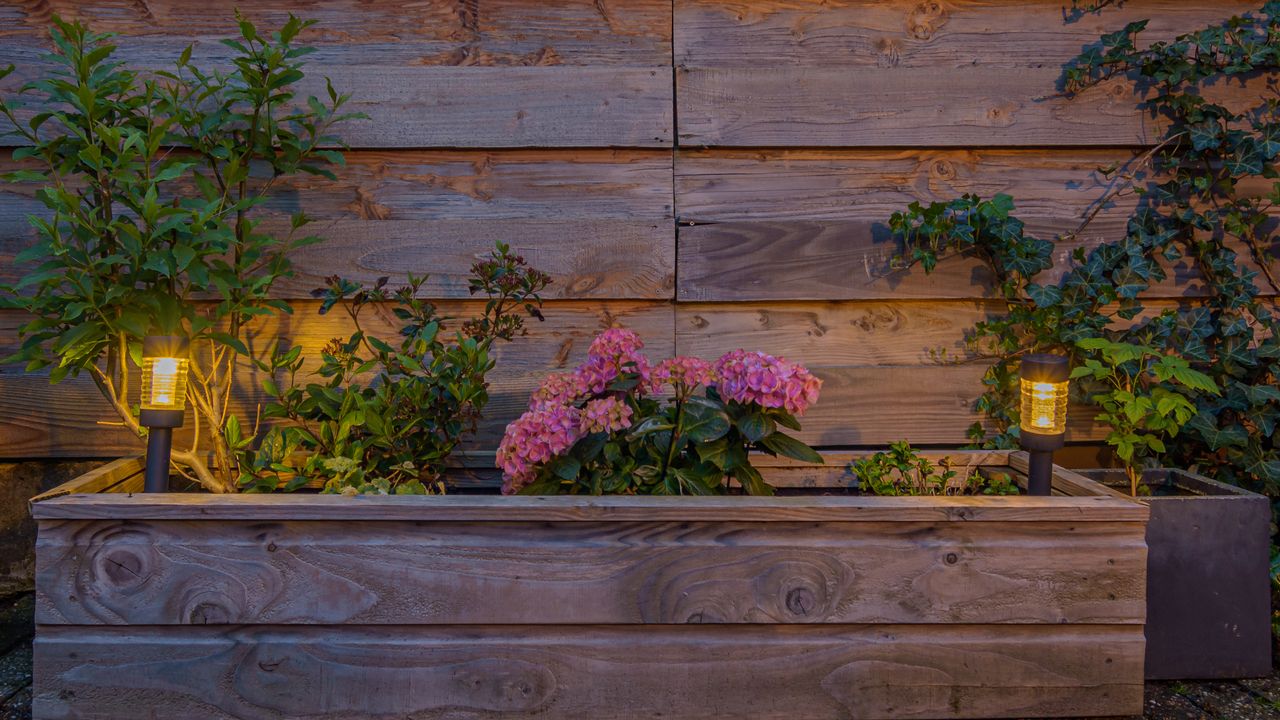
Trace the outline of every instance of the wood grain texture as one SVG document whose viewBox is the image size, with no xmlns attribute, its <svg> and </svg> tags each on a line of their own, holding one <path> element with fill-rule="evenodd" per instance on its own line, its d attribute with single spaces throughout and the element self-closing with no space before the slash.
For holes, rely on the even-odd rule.
<svg viewBox="0 0 1280 720">
<path fill-rule="evenodd" d="M 923 498 L 909 497 L 814 496 L 786 497 L 738 496 L 669 497 L 663 496 L 523 496 L 501 497 L 482 495 L 413 496 L 358 496 L 295 494 L 249 495 L 207 495 L 196 493 L 162 493 L 132 496 L 116 494 L 70 495 L 36 503 L 32 510 L 36 520 L 235 520 L 260 521 L 311 520 L 403 520 L 426 522 L 467 521 L 589 522 L 593 521 L 840 522 L 1144 522 L 1148 515 L 1146 506 L 1113 496 L 1059 497 L 952 496 Z"/>
<path fill-rule="evenodd" d="M 287 235 L 290 215 L 301 210 L 314 220 L 304 231 L 326 239 L 294 254 L 297 275 L 276 285 L 278 298 L 305 298 L 332 273 L 367 282 L 385 274 L 400 280 L 409 272 L 434 276 L 425 291 L 429 297 L 469 298 L 466 281 L 471 263 L 490 252 L 495 241 L 505 241 L 554 279 L 546 297 L 573 298 L 669 298 L 673 295 L 675 242 L 672 222 L 672 159 L 669 153 L 635 150 L 352 152 L 335 182 L 318 182 L 310 178 L 285 178 L 259 212 L 265 230 Z M 36 239 L 26 216 L 46 214 L 35 196 L 38 185 L 7 184 L 0 189 L 0 282 L 16 282 L 27 269 L 12 259 Z M 0 173 L 19 167 L 4 153 Z"/>
<path fill-rule="evenodd" d="M 223 0 L 150 0 L 140 3 L 45 0 L 41 2 L 0 1 L 0 35 L 11 53 L 17 47 L 45 46 L 51 15 L 81 20 L 96 30 L 130 36 L 126 45 L 151 65 L 170 61 L 189 43 L 195 42 L 198 56 L 224 58 L 229 51 L 216 41 L 240 34 L 234 18 L 237 10 L 264 31 L 283 25 L 291 13 L 317 22 L 299 40 L 318 48 L 309 60 L 318 65 L 452 66 L 599 65 L 659 66 L 671 64 L 671 0 L 629 0 L 625 3 L 588 0 L 559 0 L 553 4 L 516 0 L 485 0 L 484 4 L 448 0 L 418 0 L 408 3 L 391 0 L 263 0 L 247 4 Z"/>
<path fill-rule="evenodd" d="M 844 522 L 817 523 L 663 522 L 480 523 L 330 522 L 196 522 L 103 521 L 44 522 L 37 547 L 37 623 L 62 625 L 265 624 L 552 624 L 817 623 L 1142 624 L 1145 613 L 1145 548 L 1142 523 Z"/>
<path fill-rule="evenodd" d="M 641 334 L 653 356 L 664 357 L 673 353 L 673 310 L 670 304 L 654 302 L 609 302 L 561 301 L 544 306 L 545 322 L 529 321 L 529 335 L 497 346 L 492 354 L 498 366 L 489 374 L 490 399 L 480 431 L 473 441 L 489 448 L 495 447 L 504 427 L 526 409 L 529 395 L 549 372 L 569 370 L 584 359 L 592 337 L 606 327 L 629 326 Z M 114 415 L 87 375 L 51 387 L 45 375 L 24 373 L 21 365 L 0 365 L 0 395 L 7 410 L 0 422 L 0 457 L 105 457 L 139 452 L 143 444 L 121 428 L 97 423 L 114 420 Z M 265 323 L 251 333 L 251 348 L 259 352 L 280 336 L 301 347 L 310 367 L 319 361 L 319 351 L 333 336 L 348 337 L 352 329 L 340 314 L 318 315 L 314 301 L 297 304 L 294 314 Z M 247 367 L 241 372 L 235 398 L 236 410 L 244 421 L 255 416 L 257 404 L 263 400 L 258 373 Z M 380 307 L 363 319 L 367 332 L 394 339 L 402 323 L 395 319 L 389 307 Z M 20 316 L 11 311 L 0 311 L 0 352 L 11 352 Z M 440 311 L 447 316 L 468 317 L 480 309 L 476 301 L 440 303 Z M 194 425 L 190 415 L 185 428 L 175 435 L 175 442 L 183 442 Z"/>
<path fill-rule="evenodd" d="M 324 96 L 327 76 L 339 91 L 353 94 L 348 108 L 370 116 L 344 124 L 335 132 L 352 147 L 536 147 L 671 146 L 673 131 L 673 91 L 669 73 L 670 10 L 663 18 L 656 3 L 647 0 L 613 18 L 605 4 L 572 3 L 562 12 L 536 4 L 499 3 L 494 7 L 440 1 L 414 7 L 391 24 L 377 27 L 395 6 L 386 2 L 372 13 L 355 3 L 335 3 L 320 10 L 320 28 L 309 32 L 326 50 L 308 59 L 307 78 L 298 85 L 299 96 Z M 84 18 L 92 27 L 115 28 L 126 35 L 116 56 L 138 69 L 169 68 L 187 44 L 200 39 L 192 59 L 204 68 L 228 65 L 228 50 L 213 38 L 237 35 L 233 6 L 215 2 L 192 13 L 193 3 L 178 0 L 115 9 L 61 2 L 34 7 L 6 3 L 3 11 L 12 24 L 0 55 L 0 66 L 13 63 L 21 68 L 0 89 L 8 93 L 51 68 L 42 58 L 50 44 L 43 32 L 53 13 Z M 283 20 L 284 3 L 271 3 L 251 15 L 273 25 Z M 633 51 L 590 53 L 586 47 L 631 46 Z M 573 63 L 564 63 L 555 43 L 567 39 Z M 178 20 L 186 14 L 196 15 L 192 28 Z M 343 17 L 344 4 L 349 15 L 363 16 L 353 24 Z M 494 43 L 481 42 L 493 30 Z M 292 8 L 306 16 L 308 8 Z"/>
<path fill-rule="evenodd" d="M 774 301 L 811 300 L 968 299 L 997 297 L 995 277 L 983 263 L 971 257 L 957 256 L 946 258 L 928 275 L 919 266 L 905 268 L 896 257 L 901 249 L 890 233 L 886 216 L 883 221 L 843 220 L 781 220 L 721 222 L 679 227 L 679 301 Z M 1070 241 L 1059 240 L 1053 253 L 1054 265 L 1036 278 L 1043 284 L 1058 282 L 1066 272 L 1077 248 L 1087 252 L 1104 242 L 1124 237 L 1126 218 L 1106 217 L 1094 222 L 1081 237 Z M 1168 276 L 1143 294 L 1148 298 L 1192 298 L 1205 296 L 1203 277 L 1186 259 L 1175 261 L 1160 260 Z M 1080 220 L 1067 218 L 1029 219 L 1027 233 L 1050 240 L 1075 230 Z M 1260 267 L 1247 247 L 1232 243 L 1242 267 L 1257 272 Z M 1277 293 L 1259 275 L 1257 286 L 1266 296 Z M 1272 252 L 1280 251 L 1280 235 L 1269 242 Z"/>
<path fill-rule="evenodd" d="M 928 145 L 937 147 L 990 146 L 1029 146 L 1155 145 L 1164 129 L 1128 97 L 1127 85 L 1116 82 L 1089 90 L 1075 98 L 1053 97 L 1060 70 L 1054 68 L 864 69 L 860 68 L 788 67 L 764 68 L 748 66 L 737 68 L 679 68 L 676 93 L 681 146 L 857 146 L 918 147 L 925 136 Z"/>
<path fill-rule="evenodd" d="M 297 86 L 298 97 L 325 97 L 327 76 L 338 91 L 352 94 L 345 111 L 363 113 L 369 117 L 347 121 L 333 128 L 333 135 L 352 148 L 478 147 L 483 148 L 534 147 L 669 147 L 673 131 L 673 97 L 668 68 L 505 67 L 415 68 L 340 66 L 315 70 Z M 27 67 L 33 72 L 5 79 L 9 88 L 45 74 L 45 66 Z M 40 109 L 34 105 L 16 114 L 20 122 L 25 122 Z M 7 119 L 0 123 L 0 133 L 11 129 Z M 0 61 L 10 61 L 0 53 Z"/>
<path fill-rule="evenodd" d="M 945 2 L 920 2 L 916 0 L 674 0 L 674 39 L 677 64 L 700 67 L 793 66 L 875 69 L 902 68 L 1055 68 L 1069 61 L 1101 36 L 1136 20 L 1150 20 L 1143 42 L 1163 40 L 1236 15 L 1258 10 L 1259 4 L 1251 0 L 1217 0 L 1213 3 L 1175 0 L 1136 0 L 1110 5 L 1100 12 L 1072 12 L 1072 5 L 1055 0 L 949 0 Z"/>
<path fill-rule="evenodd" d="M 136 456 L 116 459 L 106 463 L 65 483 L 33 497 L 30 502 L 34 503 L 72 493 L 93 493 L 118 491 L 118 487 L 127 481 L 144 472 L 144 459 Z"/>
<path fill-rule="evenodd" d="M 1162 123 L 1139 105 L 1127 80 L 1109 83 L 1072 98 L 1060 97 L 1062 66 L 1101 36 L 1126 24 L 1109 13 L 1075 13 L 1051 3 L 953 2 L 946 3 L 845 1 L 830 3 L 817 1 L 746 3 L 730 0 L 680 0 L 675 11 L 679 137 L 683 145 L 758 146 L 1067 146 L 1153 144 L 1162 133 Z M 1167 12 L 1172 2 L 1148 2 L 1125 8 L 1128 19 L 1166 15 L 1144 42 L 1171 37 L 1255 8 L 1239 2 Z M 1219 86 L 1211 89 L 1227 102 L 1257 99 L 1255 90 Z"/>
<path fill-rule="evenodd" d="M 990 296 L 992 277 L 978 262 L 965 258 L 948 259 L 927 277 L 919 268 L 901 269 L 893 262 L 899 249 L 887 226 L 889 217 L 914 202 L 947 201 L 971 192 L 987 198 L 1002 192 L 1015 197 L 1015 214 L 1027 224 L 1027 232 L 1049 240 L 1075 230 L 1093 207 L 1115 184 L 1098 169 L 1113 166 L 1133 168 L 1134 154 L 1120 149 L 1018 150 L 1001 149 L 901 151 L 881 150 L 742 150 L 679 151 L 676 160 L 676 189 L 680 237 L 678 299 L 685 301 L 799 300 L 804 299 L 970 298 Z M 1057 243 L 1053 268 L 1043 274 L 1041 282 L 1055 282 L 1070 265 L 1071 253 L 1122 237 L 1135 204 L 1134 197 L 1122 197 L 1109 204 L 1076 240 Z M 1165 264 L 1170 277 L 1150 290 L 1149 297 L 1193 297 L 1202 293 L 1199 275 L 1184 260 Z M 1241 263 L 1252 270 L 1259 269 L 1250 254 L 1239 248 Z M 1265 194 L 1265 183 L 1251 183 L 1243 192 Z"/>
<path fill-rule="evenodd" d="M 803 627 L 655 626 L 640 628 L 587 626 L 467 629 L 443 627 L 324 628 L 97 628 L 42 626 L 35 642 L 35 715 L 44 718 L 133 718 L 141 704 L 168 717 L 239 718 L 313 717 L 350 719 L 383 717 L 636 718 L 901 718 L 1042 717 L 1140 713 L 1143 640 L 1140 626 L 1046 626 L 1008 627 L 884 625 Z"/>
</svg>

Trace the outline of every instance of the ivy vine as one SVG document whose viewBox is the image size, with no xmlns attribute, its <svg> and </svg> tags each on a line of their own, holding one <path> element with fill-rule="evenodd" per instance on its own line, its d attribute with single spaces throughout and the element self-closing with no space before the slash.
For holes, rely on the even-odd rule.
<svg viewBox="0 0 1280 720">
<path fill-rule="evenodd" d="M 1027 234 L 1010 198 L 965 196 L 947 203 L 915 204 L 891 217 L 890 226 L 902 247 L 902 261 L 931 271 L 941 257 L 958 253 L 979 257 L 992 271 L 1007 312 L 977 325 L 969 337 L 970 358 L 991 361 L 977 407 L 989 420 L 970 429 L 971 440 L 985 447 L 1013 447 L 1017 442 L 1016 366 L 1022 352 L 1068 352 L 1077 365 L 1091 359 L 1089 337 L 1155 348 L 1186 359 L 1222 391 L 1193 393 L 1196 413 L 1154 462 L 1193 469 L 1224 481 L 1280 497 L 1280 390 L 1277 386 L 1280 336 L 1275 297 L 1280 294 L 1274 249 L 1280 197 L 1280 92 L 1280 0 L 1272 0 L 1256 11 L 1173 39 L 1139 47 L 1147 21 L 1133 22 L 1078 55 L 1064 70 L 1063 89 L 1068 98 L 1103 83 L 1129 82 L 1142 107 L 1166 128 L 1156 144 L 1125 167 L 1099 169 L 1113 183 L 1076 228 L 1056 240 L 1075 241 L 1103 209 L 1125 195 L 1137 201 L 1123 236 L 1087 250 L 1078 247 L 1060 280 L 1048 281 L 1054 242 Z M 1165 280 L 1174 263 L 1184 264 L 1198 275 L 1198 296 L 1160 304 L 1145 297 L 1153 285 Z M 1088 403 L 1092 390 L 1084 382 L 1076 399 Z M 1260 92 L 1220 92 L 1245 85 Z M 1227 103 L 1215 99 L 1220 93 L 1235 97 Z"/>
</svg>

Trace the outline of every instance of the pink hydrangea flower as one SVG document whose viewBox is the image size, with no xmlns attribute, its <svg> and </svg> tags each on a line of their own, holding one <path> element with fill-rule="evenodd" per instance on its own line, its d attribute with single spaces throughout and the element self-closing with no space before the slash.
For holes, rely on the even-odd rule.
<svg viewBox="0 0 1280 720">
<path fill-rule="evenodd" d="M 531 396 L 530 409 L 536 409 L 548 406 L 563 406 L 574 405 L 591 394 L 591 390 L 584 378 L 577 373 L 556 373 L 548 376 Z"/>
<path fill-rule="evenodd" d="M 609 432 L 616 432 L 631 427 L 631 420 L 634 410 L 624 401 L 614 397 L 606 397 L 587 402 L 583 409 L 582 428 L 586 433 Z"/>
<path fill-rule="evenodd" d="M 528 411 L 508 426 L 497 452 L 496 464 L 504 472 L 503 494 L 513 494 L 536 478 L 538 465 L 545 463 L 569 450 L 582 435 L 580 409 L 568 406 L 549 405 Z"/>
<path fill-rule="evenodd" d="M 744 404 L 754 403 L 766 408 L 782 408 L 794 416 L 801 416 L 818 398 L 822 382 L 801 365 L 757 351 L 736 350 L 725 354 L 715 363 L 716 386 L 722 398 Z"/>
<path fill-rule="evenodd" d="M 654 369 L 652 373 L 652 381 L 655 389 L 668 385 L 673 387 L 680 385 L 690 389 L 702 385 L 711 385 L 715 380 L 715 373 L 711 364 L 699 358 L 688 356 L 677 356 L 660 362 Z"/>
<path fill-rule="evenodd" d="M 587 360 L 575 371 L 588 390 L 594 394 L 602 393 L 617 377 L 626 372 L 638 373 L 642 381 L 638 392 L 643 392 L 649 381 L 650 369 L 648 359 L 641 353 L 644 343 L 634 331 L 618 328 L 611 328 L 599 334 L 589 347 Z"/>
<path fill-rule="evenodd" d="M 588 354 L 589 359 L 602 359 L 622 365 L 629 361 L 636 362 L 644 356 L 640 352 L 644 346 L 642 339 L 633 331 L 621 328 L 610 328 L 598 334 L 589 347 Z"/>
</svg>

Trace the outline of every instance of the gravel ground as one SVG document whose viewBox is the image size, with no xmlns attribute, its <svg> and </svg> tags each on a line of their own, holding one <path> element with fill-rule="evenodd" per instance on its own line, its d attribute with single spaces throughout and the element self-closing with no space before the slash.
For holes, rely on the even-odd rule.
<svg viewBox="0 0 1280 720">
<path fill-rule="evenodd" d="M 1236 681 L 1198 682 L 1153 682 L 1147 684 L 1144 720 L 1280 720 L 1280 670 L 1274 670 L 1269 677 Z M 32 596 L 28 594 L 0 600 L 0 720 L 31 720 L 31 672 Z"/>
</svg>

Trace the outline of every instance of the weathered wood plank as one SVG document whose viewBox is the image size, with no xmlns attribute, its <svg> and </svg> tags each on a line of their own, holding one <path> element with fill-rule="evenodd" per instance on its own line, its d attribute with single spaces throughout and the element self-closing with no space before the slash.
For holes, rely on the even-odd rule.
<svg viewBox="0 0 1280 720">
<path fill-rule="evenodd" d="M 651 0 L 644 0 L 635 8 L 620 9 L 615 19 L 606 5 L 575 2 L 563 8 L 506 2 L 492 8 L 435 1 L 408 11 L 387 2 L 371 11 L 361 3 L 337 3 L 321 9 L 322 28 L 310 32 L 324 50 L 311 58 L 306 80 L 299 84 L 299 96 L 324 96 L 326 75 L 340 91 L 353 93 L 348 109 L 368 114 L 370 119 L 347 122 L 336 131 L 352 147 L 508 147 L 671 146 L 673 131 L 673 89 L 669 74 L 670 10 Z M 200 39 L 192 58 L 204 67 L 227 65 L 228 51 L 213 38 L 238 35 L 232 6 L 217 2 L 192 13 L 193 2 L 159 2 L 139 7 L 80 7 L 61 1 L 35 8 L 7 3 L 0 10 L 9 16 L 12 28 L 0 54 L 0 66 L 13 63 L 20 69 L 0 87 L 6 94 L 52 67 L 41 58 L 51 44 L 43 33 L 53 13 L 67 14 L 125 33 L 117 57 L 140 69 L 168 68 L 187 44 Z M 274 24 L 283 21 L 284 3 L 271 3 L 250 15 Z M 376 26 L 394 9 L 402 12 L 390 25 Z M 562 39 L 571 60 L 566 63 L 556 46 Z M 190 28 L 178 18 L 194 15 Z"/>
<path fill-rule="evenodd" d="M 1257 7 L 1236 0 L 1213 7 L 1193 6 L 1170 10 L 1170 2 L 1127 3 L 1122 18 L 1110 13 L 1072 13 L 1057 3 L 956 2 L 942 3 L 801 0 L 797 2 L 742 3 L 731 0 L 680 0 L 675 4 L 679 138 L 684 145 L 759 146 L 1064 146 L 1153 144 L 1162 132 L 1162 121 L 1140 108 L 1127 81 L 1118 81 L 1070 98 L 1060 97 L 1062 66 L 1105 32 L 1114 31 L 1132 19 L 1160 17 L 1144 42 L 1169 38 Z M 1224 101 L 1256 101 L 1256 91 L 1220 85 L 1210 89 Z"/>
<path fill-rule="evenodd" d="M 1096 495 L 1102 494 L 1125 499 L 1130 497 L 1102 483 L 1065 468 L 1055 467 L 1052 483 L 1054 489 L 1062 491 L 1066 494 L 1075 496 Z M 1010 466 L 1023 473 L 1029 472 L 1029 455 L 1025 452 L 1015 452 L 1010 454 L 1009 459 Z"/>
<path fill-rule="evenodd" d="M 873 70 L 853 68 L 743 66 L 739 68 L 678 68 L 676 96 L 680 144 L 699 146 L 861 146 L 916 147 L 923 143 L 938 147 L 979 146 L 1043 146 L 1154 145 L 1163 133 L 1161 124 L 1123 95 L 1125 86 L 1118 82 L 1091 89 L 1075 98 L 1052 97 L 1061 71 L 1055 68 L 992 69 L 983 67 Z"/>
<path fill-rule="evenodd" d="M 1259 8 L 1255 0 L 1220 0 L 1190 3 L 1179 0 L 1135 0 L 1111 4 L 1099 12 L 1072 12 L 1072 5 L 1058 0 L 954 0 L 933 3 L 905 0 L 780 0 L 766 2 L 733 0 L 674 0 L 674 36 L 676 63 L 699 67 L 790 66 L 865 68 L 960 68 L 1058 67 L 1075 57 L 1083 47 L 1096 43 L 1100 36 L 1137 20 L 1150 20 L 1142 41 L 1170 40 L 1177 35 Z"/>
<path fill-rule="evenodd" d="M 1146 550 L 1141 523 L 768 523 L 542 523 L 533 529 L 526 523 L 282 522 L 266 528 L 259 522 L 50 521 L 42 524 L 37 549 L 38 624 L 411 624 L 956 623 L 1144 623 Z"/>
<path fill-rule="evenodd" d="M 33 503 L 73 493 L 88 493 L 111 492 L 119 485 L 142 473 L 144 469 L 143 459 L 135 456 L 116 459 L 30 499 Z"/>
<path fill-rule="evenodd" d="M 1078 219 L 1110 186 L 1097 168 L 1133 162 L 1133 152 L 1116 149 L 1044 150 L 1006 149 L 932 150 L 834 149 L 806 150 L 713 150 L 681 150 L 676 157 L 676 189 L 681 223 L 760 221 L 844 221 L 883 222 L 912 202 L 948 201 L 969 192 L 986 197 L 1005 192 L 1016 198 L 1017 214 L 1025 219 Z M 1135 206 L 1132 198 L 1118 200 L 1116 211 L 1127 215 Z"/>
<path fill-rule="evenodd" d="M 935 365 L 940 357 L 965 358 L 965 337 L 975 324 L 1004 313 L 1003 303 L 964 301 L 908 302 L 858 302 L 683 303 L 676 306 L 676 336 L 679 352 L 711 359 L 736 348 L 759 349 L 799 361 L 812 368 L 838 366 Z"/>
<path fill-rule="evenodd" d="M 633 719 L 639 717 L 724 718 L 898 718 L 1037 717 L 1140 713 L 1143 640 L 1140 626 L 1045 626 L 1009 627 L 889 625 L 885 626 L 732 627 L 728 626 L 489 628 L 98 628 L 42 626 L 35 642 L 35 715 L 46 718 L 135 717 L 140 701 L 165 717 L 248 718 L 295 716 L 352 719 L 399 716 Z"/>
<path fill-rule="evenodd" d="M 911 299 L 970 299 L 995 296 L 995 279 L 983 263 L 971 257 L 953 257 L 942 261 L 930 275 L 918 267 L 904 269 L 896 258 L 900 248 L 889 232 L 886 215 L 881 221 L 845 220 L 782 220 L 725 222 L 679 227 L 679 301 L 725 301 Z M 1040 283 L 1057 282 L 1071 265 L 1072 254 L 1078 247 L 1087 251 L 1104 242 L 1123 238 L 1127 219 L 1110 212 L 1092 224 L 1077 240 L 1059 242 L 1053 254 L 1055 265 L 1037 278 Z M 1203 296 L 1202 275 L 1185 260 L 1161 262 L 1169 276 L 1144 294 L 1147 298 L 1180 298 Z M 1050 240 L 1077 228 L 1078 218 L 1029 218 L 1027 233 Z M 1260 267 L 1244 245 L 1234 247 L 1243 267 L 1257 272 Z M 1258 286 L 1266 294 L 1276 293 L 1259 275 Z M 1272 239 L 1272 252 L 1280 252 L 1280 236 Z"/>
<path fill-rule="evenodd" d="M 369 118 L 349 120 L 334 128 L 333 134 L 352 148 L 476 147 L 481 148 L 556 147 L 669 147 L 672 143 L 674 102 L 668 68 L 548 67 L 469 68 L 338 66 L 314 69 L 297 87 L 298 97 L 325 97 L 325 76 L 341 91 L 353 95 L 345 110 L 364 113 Z M 44 65 L 35 65 L 6 79 L 2 93 L 47 73 Z M 16 114 L 22 124 L 40 108 L 32 106 Z M 12 129 L 6 118 L 0 125 L 0 133 Z M 5 142 L 17 144 L 11 136 Z"/>
<path fill-rule="evenodd" d="M 285 298 L 305 298 L 332 273 L 367 282 L 384 274 L 400 280 L 408 272 L 434 275 L 425 292 L 432 297 L 467 298 L 466 279 L 471 263 L 490 252 L 495 241 L 508 242 L 534 265 L 554 277 L 547 297 L 670 298 L 673 294 L 675 242 L 671 219 L 672 158 L 668 152 L 594 150 L 544 151 L 353 152 L 333 183 L 300 178 L 284 179 L 261 211 L 265 230 L 287 234 L 290 214 L 302 210 L 315 221 L 304 230 L 327 239 L 294 254 L 298 275 L 277 285 L 276 295 Z M 10 184 L 0 188 L 0 282 L 15 282 L 27 268 L 12 261 L 36 236 L 25 218 L 46 213 L 35 196 L 38 186 Z M 0 172 L 18 167 L 5 152 Z"/>
<path fill-rule="evenodd" d="M 475 442 L 493 448 L 506 425 L 526 409 L 529 395 L 549 372 L 569 370 L 584 359 L 587 348 L 596 333 L 611 326 L 626 326 L 642 334 L 655 358 L 673 354 L 673 307 L 659 302 L 611 302 L 557 301 L 544 307 L 546 322 L 529 321 L 529 336 L 498 344 L 492 354 L 498 365 L 489 377 L 491 398 Z M 21 365 L 0 365 L 0 395 L 7 411 L 0 420 L 0 457 L 106 457 L 139 452 L 143 444 L 120 427 L 97 424 L 112 421 L 115 416 L 86 375 L 51 387 L 43 374 L 25 374 Z M 318 316 L 315 302 L 297 303 L 294 314 L 259 325 L 252 344 L 256 351 L 280 337 L 303 347 L 310 366 L 318 362 L 320 349 L 333 337 L 350 335 L 351 328 L 340 313 Z M 262 401 L 259 375 L 245 367 L 235 396 L 236 410 L 246 422 L 255 416 L 257 404 Z M 402 324 L 392 316 L 390 307 L 379 307 L 362 319 L 367 331 L 385 338 L 394 338 Z M 0 311 L 0 354 L 11 352 L 20 316 L 12 311 Z M 442 314 L 466 318 L 480 309 L 477 301 L 439 303 Z M 185 428 L 176 435 L 175 442 L 183 442 L 193 425 L 189 416 Z"/>
<path fill-rule="evenodd" d="M 629 0 L 624 3 L 599 3 L 592 0 L 560 0 L 553 4 L 516 0 L 486 0 L 482 5 L 451 0 L 415 0 L 412 4 L 390 0 L 329 0 L 301 3 L 294 0 L 257 0 L 250 4 L 211 0 L 150 0 L 144 4 L 55 0 L 33 3 L 6 0 L 0 3 L 0 33 L 8 53 L 18 52 L 16 48 L 47 45 L 47 29 L 54 14 L 88 23 L 96 31 L 128 35 L 121 48 L 151 66 L 170 61 L 189 43 L 196 42 L 197 56 L 223 58 L 230 52 L 216 41 L 240 34 L 234 18 L 237 10 L 264 31 L 282 26 L 291 12 L 318 24 L 303 33 L 300 40 L 318 49 L 308 60 L 316 65 L 446 66 L 613 65 L 650 66 L 671 65 L 671 4 L 669 0 Z"/>
<path fill-rule="evenodd" d="M 976 261 L 960 258 L 941 263 L 933 275 L 896 269 L 891 262 L 898 250 L 886 224 L 890 216 L 914 202 L 947 201 L 971 192 L 988 198 L 1000 192 L 1012 195 L 1029 232 L 1048 239 L 1073 231 L 1115 182 L 1098 169 L 1135 162 L 1129 151 L 1101 149 L 1067 151 L 982 149 L 965 151 L 819 150 L 681 151 L 676 158 L 676 190 L 680 225 L 678 298 L 684 300 L 872 299 L 877 298 L 971 298 L 989 295 L 991 277 Z M 1121 236 L 1137 200 L 1132 196 L 1117 198 L 1076 241 L 1060 243 L 1054 254 L 1055 268 L 1044 275 L 1045 282 L 1059 278 L 1077 247 L 1089 248 Z M 1199 276 L 1183 261 L 1168 264 L 1169 279 L 1150 290 L 1151 297 L 1179 297 L 1198 294 Z M 1241 262 L 1257 271 L 1253 258 L 1240 247 Z M 1253 183 L 1244 191 L 1265 194 L 1264 184 Z"/>
<path fill-rule="evenodd" d="M 426 522 L 465 521 L 658 521 L 831 522 L 934 522 L 958 520 L 980 522 L 1143 522 L 1149 513 L 1144 505 L 1109 496 L 1048 498 L 1026 497 L 951 496 L 930 498 L 834 496 L 793 497 L 727 496 L 680 497 L 672 496 L 523 496 L 501 497 L 478 495 L 412 496 L 357 496 L 297 494 L 251 495 L 164 494 L 128 496 L 115 494 L 69 495 L 33 504 L 33 516 L 38 520 L 69 519 L 168 520 L 244 520 L 267 521 L 304 520 L 406 520 Z"/>
</svg>

